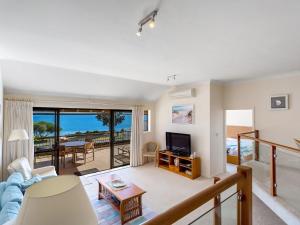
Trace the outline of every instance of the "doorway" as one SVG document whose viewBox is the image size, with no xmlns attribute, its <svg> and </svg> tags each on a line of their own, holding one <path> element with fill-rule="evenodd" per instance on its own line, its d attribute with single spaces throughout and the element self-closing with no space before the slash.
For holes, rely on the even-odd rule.
<svg viewBox="0 0 300 225">
<path fill-rule="evenodd" d="M 225 129 L 226 137 L 226 159 L 227 163 L 231 164 L 238 165 L 239 160 L 238 155 L 238 150 L 237 135 L 240 133 L 249 132 L 254 130 L 254 120 L 253 109 L 244 109 L 240 110 L 225 110 Z M 240 150 L 241 159 L 240 157 L 241 162 L 253 160 L 254 145 L 254 142 L 251 140 L 241 139 L 241 152 Z"/>
</svg>

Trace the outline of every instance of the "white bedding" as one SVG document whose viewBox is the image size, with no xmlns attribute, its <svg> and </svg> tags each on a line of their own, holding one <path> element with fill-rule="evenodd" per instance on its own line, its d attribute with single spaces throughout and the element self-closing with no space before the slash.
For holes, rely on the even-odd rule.
<svg viewBox="0 0 300 225">
<path fill-rule="evenodd" d="M 242 156 L 249 155 L 253 153 L 253 150 L 254 144 L 252 140 L 241 139 L 241 154 Z M 226 144 L 227 154 L 230 155 L 238 155 L 237 148 L 237 139 L 231 138 L 226 138 Z"/>
</svg>

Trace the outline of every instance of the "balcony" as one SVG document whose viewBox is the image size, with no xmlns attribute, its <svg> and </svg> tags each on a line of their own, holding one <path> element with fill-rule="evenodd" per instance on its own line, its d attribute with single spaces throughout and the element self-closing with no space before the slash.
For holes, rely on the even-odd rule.
<svg viewBox="0 0 300 225">
<path fill-rule="evenodd" d="M 113 142 L 112 140 L 111 142 L 110 131 L 81 133 L 69 135 L 60 136 L 60 146 L 66 145 L 65 146 L 66 151 L 63 153 L 60 149 L 59 156 L 59 174 L 74 174 L 83 175 L 90 173 L 104 170 L 129 164 L 130 152 L 130 141 L 131 131 L 125 131 L 114 132 Z M 56 153 L 54 147 L 55 141 L 55 137 L 45 137 L 41 138 L 35 137 L 34 143 L 35 155 L 34 164 L 35 168 L 51 165 L 55 165 Z M 86 154 L 86 163 L 84 160 L 84 148 L 86 143 L 94 143 L 94 158 L 92 150 Z M 111 146 L 113 146 L 113 151 L 111 151 Z"/>
</svg>

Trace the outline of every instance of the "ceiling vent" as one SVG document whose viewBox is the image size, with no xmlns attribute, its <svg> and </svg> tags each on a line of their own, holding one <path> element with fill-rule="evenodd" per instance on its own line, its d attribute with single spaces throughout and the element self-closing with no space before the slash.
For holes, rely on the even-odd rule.
<svg viewBox="0 0 300 225">
<path fill-rule="evenodd" d="M 191 98 L 196 96 L 195 90 L 194 88 L 191 88 L 187 89 L 177 90 L 169 92 L 169 96 L 173 98 Z"/>
</svg>

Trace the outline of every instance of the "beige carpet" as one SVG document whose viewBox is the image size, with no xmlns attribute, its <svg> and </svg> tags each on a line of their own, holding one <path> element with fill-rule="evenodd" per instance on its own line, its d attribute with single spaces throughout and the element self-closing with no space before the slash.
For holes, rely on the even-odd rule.
<svg viewBox="0 0 300 225">
<path fill-rule="evenodd" d="M 98 191 L 98 186 L 97 179 L 101 176 L 106 176 L 110 174 L 116 174 L 124 179 L 134 183 L 148 192 L 143 197 L 143 203 L 152 210 L 158 213 L 161 213 L 192 195 L 197 193 L 213 184 L 213 179 L 201 178 L 191 180 L 186 178 L 159 168 L 155 168 L 152 163 L 143 166 L 135 168 L 129 167 L 100 174 L 95 174 L 81 177 L 83 183 L 88 191 L 88 192 L 93 193 Z M 254 209 L 253 220 L 255 225 L 264 225 L 273 224 L 275 225 L 284 224 L 274 213 L 255 197 L 253 199 Z M 234 196 L 227 201 L 222 208 L 223 214 L 222 213 L 223 223 L 230 225 L 236 222 L 236 196 Z M 212 204 L 210 202 L 187 216 L 175 224 L 180 224 L 184 225 L 189 223 L 211 208 Z M 193 224 L 208 224 L 205 222 L 210 222 L 212 218 L 212 213 L 208 214 L 199 221 Z M 232 189 L 222 195 L 222 199 L 224 199 L 235 191 Z"/>
<path fill-rule="evenodd" d="M 253 194 L 253 225 L 284 225 L 287 223 L 285 223 L 270 209 L 257 197 Z"/>
<path fill-rule="evenodd" d="M 277 199 L 290 207 L 297 212 L 300 216 L 300 197 L 299 193 L 300 187 L 300 169 L 295 168 L 291 167 L 281 166 L 277 166 L 277 184 L 278 186 L 277 191 L 278 195 Z M 252 161 L 247 164 L 247 165 L 253 168 L 253 176 L 256 181 L 263 187 L 265 191 L 269 192 L 270 186 L 270 168 L 269 164 L 264 163 L 260 162 Z"/>
</svg>

